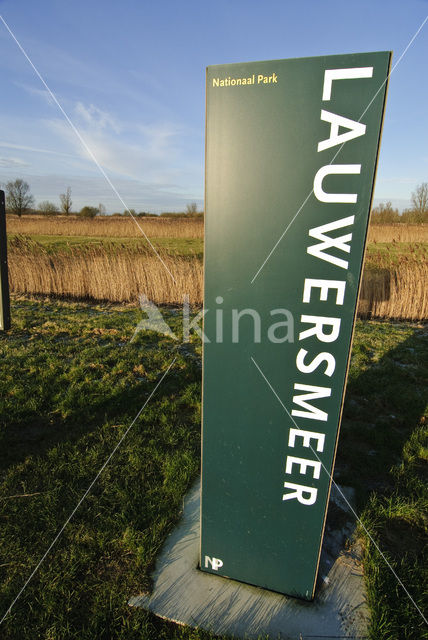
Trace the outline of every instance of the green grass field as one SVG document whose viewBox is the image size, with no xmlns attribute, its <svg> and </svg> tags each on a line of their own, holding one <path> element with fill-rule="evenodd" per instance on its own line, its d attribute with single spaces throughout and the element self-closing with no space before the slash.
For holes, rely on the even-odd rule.
<svg viewBox="0 0 428 640">
<path fill-rule="evenodd" d="M 40 244 L 44 249 L 50 253 L 70 250 L 70 248 L 81 248 L 106 246 L 114 250 L 122 248 L 133 249 L 140 249 L 146 246 L 147 242 L 143 236 L 137 237 L 70 236 L 58 235 L 32 235 L 27 237 L 34 243 Z M 395 263 L 401 258 L 416 250 L 422 259 L 426 259 L 428 255 L 428 243 L 392 242 L 379 242 L 367 244 L 367 261 L 375 260 L 377 256 L 387 257 L 391 258 L 391 263 Z M 170 254 L 183 255 L 195 254 L 202 257 L 203 253 L 203 238 L 150 237 L 150 241 L 157 247 L 167 250 Z M 17 234 L 9 233 L 9 243 L 13 243 Z"/>
<path fill-rule="evenodd" d="M 173 360 L 170 371 L 0 628 L 0 636 L 8 640 L 62 640 L 187 638 L 191 640 L 212 638 L 209 634 L 169 624 L 127 605 L 129 597 L 150 588 L 150 571 L 165 538 L 179 518 L 183 497 L 199 471 L 201 352 L 199 337 L 185 345 L 151 332 L 141 332 L 130 342 L 142 312 L 133 307 L 16 298 L 12 300 L 13 329 L 0 337 L 2 361 L 0 447 L 1 471 L 1 618 L 120 439 Z M 358 514 L 421 609 L 427 596 L 423 541 L 427 531 L 426 442 L 427 332 L 422 326 L 360 321 L 357 325 L 335 475 L 338 484 L 355 487 Z M 365 569 L 372 615 L 371 640 L 420 640 L 425 632 L 421 618 L 362 529 L 359 533 L 365 545 Z M 166 307 L 163 312 L 172 329 L 180 336 L 181 310 Z"/>
<path fill-rule="evenodd" d="M 69 253 L 74 250 L 81 252 L 90 251 L 94 249 L 102 249 L 113 254 L 124 251 L 153 253 L 145 237 L 122 237 L 42 235 L 20 236 L 12 233 L 8 235 L 9 249 L 13 251 L 15 245 L 24 239 L 27 247 L 31 247 L 35 253 L 44 251 L 53 256 L 60 253 Z M 426 262 L 428 258 L 428 243 L 392 242 L 377 242 L 368 244 L 365 265 L 366 269 L 391 268 L 410 257 Z M 150 241 L 157 250 L 173 256 L 181 256 L 185 257 L 194 256 L 203 261 L 203 238 L 155 237 L 151 237 Z"/>
<path fill-rule="evenodd" d="M 369 243 L 367 246 L 366 260 L 367 264 L 375 264 L 380 261 L 385 261 L 390 265 L 396 265 L 404 259 L 411 257 L 423 261 L 427 261 L 428 257 L 428 242 L 413 243 L 407 242 L 385 242 L 381 243 L 377 242 L 375 243 Z"/>
<path fill-rule="evenodd" d="M 53 255 L 59 252 L 69 252 L 73 249 L 86 250 L 103 247 L 115 253 L 122 250 L 137 251 L 152 251 L 144 237 L 110 237 L 46 235 L 32 235 L 24 237 L 33 245 L 35 251 L 42 249 Z M 197 255 L 202 261 L 203 251 L 203 239 L 193 238 L 154 237 L 149 239 L 156 249 L 165 251 L 171 255 L 182 256 Z M 9 250 L 17 240 L 17 234 L 8 234 Z"/>
</svg>

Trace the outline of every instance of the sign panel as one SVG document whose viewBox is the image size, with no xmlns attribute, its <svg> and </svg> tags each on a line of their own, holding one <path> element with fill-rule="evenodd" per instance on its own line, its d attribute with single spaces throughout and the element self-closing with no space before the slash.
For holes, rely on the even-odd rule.
<svg viewBox="0 0 428 640">
<path fill-rule="evenodd" d="M 390 52 L 369 53 L 212 66 L 207 69 L 205 288 L 203 384 L 203 429 L 200 569 L 308 600 L 313 598 L 341 414 L 367 230 L 391 56 Z"/>
<path fill-rule="evenodd" d="M 9 288 L 8 275 L 7 252 L 6 218 L 5 211 L 5 196 L 4 191 L 0 190 L 0 330 L 8 330 L 10 327 L 10 309 Z"/>
</svg>

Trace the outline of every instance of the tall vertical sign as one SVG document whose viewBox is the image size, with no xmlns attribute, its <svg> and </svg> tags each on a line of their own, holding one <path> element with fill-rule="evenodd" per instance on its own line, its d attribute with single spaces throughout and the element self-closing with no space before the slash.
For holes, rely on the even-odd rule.
<svg viewBox="0 0 428 640">
<path fill-rule="evenodd" d="M 7 251 L 6 219 L 5 210 L 5 196 L 4 191 L 0 190 L 0 330 L 8 330 L 10 327 L 10 308 L 9 291 L 8 274 Z"/>
<path fill-rule="evenodd" d="M 200 569 L 308 600 L 313 599 L 339 429 L 383 116 L 391 53 L 370 53 L 213 66 L 207 70 L 205 298 L 203 381 L 203 435 Z"/>
</svg>

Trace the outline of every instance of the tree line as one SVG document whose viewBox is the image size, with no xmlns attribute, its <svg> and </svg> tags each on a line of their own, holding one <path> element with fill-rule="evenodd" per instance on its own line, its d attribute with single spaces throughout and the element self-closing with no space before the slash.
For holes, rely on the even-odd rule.
<svg viewBox="0 0 428 640">
<path fill-rule="evenodd" d="M 99 214 L 105 214 L 105 207 L 101 204 L 97 207 L 85 206 L 77 212 L 72 211 L 71 187 L 68 187 L 65 192 L 59 195 L 59 205 L 47 200 L 40 202 L 36 209 L 34 196 L 31 193 L 29 184 L 25 181 L 19 178 L 15 180 L 7 182 L 5 186 L 6 202 L 6 212 L 20 216 L 27 214 L 32 214 L 36 213 L 46 215 L 78 215 L 84 217 L 94 217 Z"/>
<path fill-rule="evenodd" d="M 57 205 L 49 201 L 44 201 L 40 202 L 36 210 L 34 209 L 35 203 L 34 197 L 31 193 L 29 183 L 19 178 L 14 181 L 7 182 L 5 186 L 6 202 L 6 209 L 7 213 L 12 213 L 20 216 L 24 214 L 39 212 L 48 215 L 63 214 L 69 216 L 72 212 L 71 190 L 68 186 L 65 193 L 59 195 L 60 203 Z"/>
<path fill-rule="evenodd" d="M 411 197 L 411 207 L 405 210 L 400 214 L 398 210 L 392 206 L 391 202 L 381 203 L 372 209 L 371 216 L 371 222 L 374 224 L 382 224 L 403 223 L 407 224 L 424 223 L 428 223 L 428 183 L 424 182 L 417 186 Z"/>
<path fill-rule="evenodd" d="M 76 215 L 88 218 L 92 218 L 98 215 L 106 215 L 106 208 L 101 203 L 96 207 L 86 205 L 76 212 L 72 211 L 71 187 L 68 187 L 65 192 L 59 195 L 59 205 L 47 200 L 39 203 L 35 209 L 35 200 L 30 190 L 30 185 L 25 181 L 21 179 L 16 180 L 7 182 L 5 186 L 6 200 L 6 212 L 20 216 L 36 213 L 46 215 Z M 197 204 L 193 202 L 187 205 L 185 211 L 181 213 L 173 213 L 166 212 L 159 215 L 162 217 L 203 217 L 203 212 L 199 212 Z M 133 209 L 125 209 L 124 213 L 114 213 L 112 216 L 159 217 L 155 214 L 143 211 L 138 213 Z"/>
<path fill-rule="evenodd" d="M 35 210 L 35 199 L 31 193 L 29 184 L 20 178 L 15 180 L 7 182 L 5 186 L 6 198 L 6 211 L 19 216 L 31 213 L 37 213 L 47 215 L 78 215 L 84 217 L 92 218 L 98 215 L 105 215 L 106 211 L 105 207 L 101 204 L 96 207 L 86 205 L 77 212 L 72 212 L 71 187 L 67 188 L 65 192 L 59 195 L 59 205 L 49 201 L 41 201 Z M 411 207 L 400 214 L 397 208 L 393 207 L 390 201 L 378 205 L 371 210 L 371 223 L 376 224 L 407 223 L 411 224 L 418 223 L 428 223 L 428 182 L 424 182 L 417 186 L 411 197 Z M 182 213 L 166 212 L 160 214 L 161 217 L 178 218 L 182 217 L 201 218 L 204 214 L 199 211 L 196 203 L 192 202 L 186 206 L 186 210 Z M 114 213 L 113 216 L 153 217 L 157 215 L 143 211 L 138 213 L 133 209 L 127 209 L 122 213 Z"/>
</svg>

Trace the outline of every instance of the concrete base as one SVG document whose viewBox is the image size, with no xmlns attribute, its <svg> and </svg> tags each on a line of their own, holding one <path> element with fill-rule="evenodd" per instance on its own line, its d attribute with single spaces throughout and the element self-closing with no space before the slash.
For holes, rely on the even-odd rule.
<svg viewBox="0 0 428 640">
<path fill-rule="evenodd" d="M 132 606 L 143 607 L 160 617 L 181 624 L 204 629 L 214 634 L 224 634 L 251 639 L 267 635 L 272 639 L 293 640 L 347 638 L 362 639 L 367 637 L 368 611 L 366 607 L 361 565 L 356 549 L 343 550 L 344 510 L 338 495 L 332 492 L 329 512 L 336 512 L 342 528 L 338 530 L 327 523 L 320 565 L 318 586 L 313 603 L 302 601 L 215 575 L 204 573 L 198 570 L 200 482 L 186 496 L 182 520 L 169 536 L 158 559 L 153 577 L 154 585 L 153 593 L 132 597 L 128 603 Z M 349 536 L 349 516 L 345 516 L 345 533 Z"/>
</svg>

